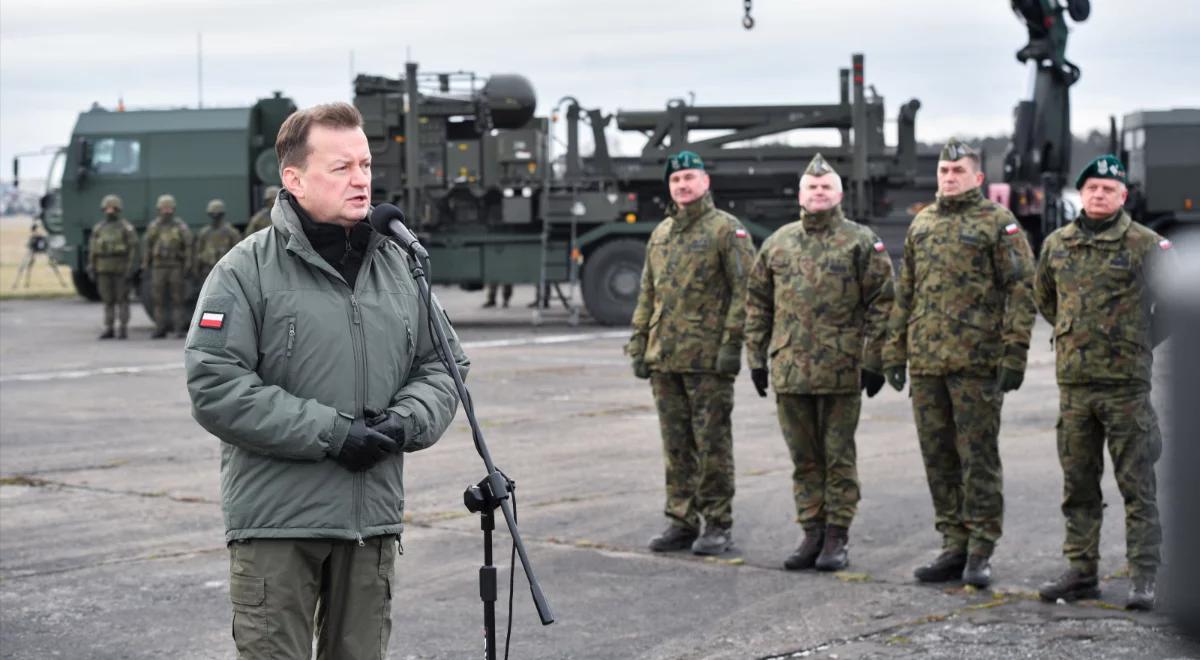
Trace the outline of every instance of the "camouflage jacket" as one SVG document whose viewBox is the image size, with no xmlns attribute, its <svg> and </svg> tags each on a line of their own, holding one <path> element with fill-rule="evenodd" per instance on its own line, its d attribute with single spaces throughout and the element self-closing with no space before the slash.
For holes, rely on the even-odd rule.
<svg viewBox="0 0 1200 660">
<path fill-rule="evenodd" d="M 143 252 L 143 269 L 151 267 L 178 267 L 191 268 L 193 249 L 193 235 L 185 223 L 177 217 L 167 220 L 160 217 L 149 223 L 145 233 L 145 248 Z"/>
<path fill-rule="evenodd" d="M 1008 210 L 984 198 L 978 188 L 954 197 L 942 197 L 916 215 L 907 233 L 895 304 L 889 320 L 889 337 L 883 352 L 884 366 L 908 365 L 913 375 L 993 375 L 998 365 L 1017 371 L 1025 370 L 1029 340 L 1036 309 L 1032 298 L 1033 254 L 1017 220 Z"/>
<path fill-rule="evenodd" d="M 195 247 L 195 264 L 197 272 L 201 275 L 206 275 L 219 260 L 242 239 L 241 234 L 233 227 L 225 223 L 218 226 L 210 225 L 201 229 L 197 237 Z"/>
<path fill-rule="evenodd" d="M 1038 308 L 1053 326 L 1058 382 L 1063 384 L 1116 383 L 1136 380 L 1150 384 L 1153 356 L 1151 313 L 1154 302 L 1147 286 L 1147 275 L 1152 263 L 1172 245 L 1153 231 L 1134 221 L 1122 210 L 1116 223 L 1096 234 L 1080 227 L 1081 219 L 1057 230 L 1046 239 L 1042 249 L 1035 282 L 1035 296 Z"/>
<path fill-rule="evenodd" d="M 96 273 L 110 273 L 133 274 L 137 261 L 137 235 L 133 225 L 123 218 L 115 220 L 103 220 L 94 225 L 89 241 L 88 254 L 88 268 Z"/>
<path fill-rule="evenodd" d="M 247 237 L 260 230 L 271 226 L 271 210 L 272 206 L 269 204 L 252 216 L 245 230 L 244 236 Z"/>
<path fill-rule="evenodd" d="M 860 369 L 865 368 L 882 373 L 881 352 L 894 295 L 892 264 L 883 244 L 873 231 L 845 218 L 840 207 L 831 212 L 812 214 L 803 211 L 800 220 L 781 227 L 764 243 L 749 274 L 745 331 L 748 365 L 755 369 L 770 365 L 773 387 L 778 393 L 801 394 L 854 393 L 860 389 Z"/>
<path fill-rule="evenodd" d="M 753 247 L 748 233 L 734 216 L 716 209 L 709 194 L 681 210 L 672 205 L 672 214 L 654 229 L 648 243 L 639 296 L 632 320 L 633 336 L 626 349 L 630 357 L 642 357 L 653 371 L 715 373 L 717 353 L 721 345 L 734 345 L 740 350 L 742 344 L 747 270 L 753 258 Z"/>
</svg>

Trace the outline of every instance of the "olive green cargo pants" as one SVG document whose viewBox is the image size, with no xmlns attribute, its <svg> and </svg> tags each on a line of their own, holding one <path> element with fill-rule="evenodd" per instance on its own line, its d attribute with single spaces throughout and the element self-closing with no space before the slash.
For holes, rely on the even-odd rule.
<svg viewBox="0 0 1200 660">
<path fill-rule="evenodd" d="M 114 273 L 98 273 L 96 277 L 97 288 L 104 306 L 104 327 L 109 330 L 113 329 L 114 321 L 119 319 L 120 327 L 127 328 L 130 318 L 130 310 L 128 297 L 129 287 L 127 276 L 123 271 Z"/>
<path fill-rule="evenodd" d="M 230 543 L 230 593 L 233 609 L 233 633 L 239 660 L 294 659 L 310 658 L 315 631 L 317 660 L 381 660 L 386 657 L 391 628 L 391 604 L 397 543 L 395 534 L 368 538 L 361 547 L 356 541 L 328 539 L 254 539 Z"/>
<path fill-rule="evenodd" d="M 806 529 L 827 525 L 849 527 L 855 515 L 860 496 L 860 489 L 857 476 L 855 434 L 861 412 L 861 393 L 849 394 L 813 395 L 777 394 L 777 413 L 783 435 L 793 462 L 793 490 L 798 522 Z"/>
<path fill-rule="evenodd" d="M 182 266 L 174 267 L 159 266 L 151 269 L 151 289 L 156 327 L 161 332 L 172 326 L 176 332 L 187 331 L 190 313 L 187 308 L 185 272 Z"/>
</svg>

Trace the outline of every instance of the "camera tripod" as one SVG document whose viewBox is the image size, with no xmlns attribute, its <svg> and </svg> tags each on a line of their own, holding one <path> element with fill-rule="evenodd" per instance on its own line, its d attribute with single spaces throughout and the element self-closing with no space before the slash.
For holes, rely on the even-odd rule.
<svg viewBox="0 0 1200 660">
<path fill-rule="evenodd" d="M 11 289 L 16 290 L 23 274 L 25 278 L 25 288 L 29 288 L 31 284 L 32 269 L 37 255 L 47 252 L 48 243 L 46 235 L 37 233 L 38 224 L 35 220 L 31 227 L 31 233 L 26 244 L 27 250 L 17 270 Z M 60 273 L 54 260 L 47 255 L 47 259 L 50 266 L 61 286 L 65 288 L 67 284 Z"/>
</svg>

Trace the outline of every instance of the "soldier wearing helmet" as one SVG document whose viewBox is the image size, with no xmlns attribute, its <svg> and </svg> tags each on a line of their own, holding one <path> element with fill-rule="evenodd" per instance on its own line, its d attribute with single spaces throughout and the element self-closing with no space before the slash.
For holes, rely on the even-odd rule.
<svg viewBox="0 0 1200 660">
<path fill-rule="evenodd" d="M 210 219 L 210 225 L 202 229 L 197 236 L 195 247 L 195 274 L 197 281 L 202 283 L 216 264 L 242 237 L 238 230 L 225 222 L 225 203 L 219 199 L 213 199 L 207 204 L 206 212 Z"/>
<path fill-rule="evenodd" d="M 267 187 L 264 192 L 263 200 L 263 206 L 259 211 L 254 214 L 246 228 L 244 237 L 247 237 L 260 230 L 270 226 L 271 222 L 271 210 L 280 191 L 279 186 L 272 185 Z"/>
<path fill-rule="evenodd" d="M 172 325 L 178 338 L 185 338 L 190 312 L 186 307 L 186 274 L 191 270 L 193 253 L 193 235 L 183 220 L 176 216 L 176 200 L 171 194 L 162 194 L 156 202 L 157 216 L 148 226 L 145 235 L 142 268 L 151 277 L 151 296 L 156 328 L 152 338 L 165 338 Z"/>
<path fill-rule="evenodd" d="M 128 296 L 130 282 L 137 265 L 137 236 L 134 227 L 122 216 L 123 202 L 117 195 L 109 194 L 102 199 L 100 208 L 105 217 L 93 227 L 90 235 L 87 259 L 87 275 L 95 282 L 104 305 L 104 330 L 99 339 L 127 339 L 127 328 L 130 316 Z M 119 325 L 114 333 L 114 323 L 118 319 Z"/>
</svg>

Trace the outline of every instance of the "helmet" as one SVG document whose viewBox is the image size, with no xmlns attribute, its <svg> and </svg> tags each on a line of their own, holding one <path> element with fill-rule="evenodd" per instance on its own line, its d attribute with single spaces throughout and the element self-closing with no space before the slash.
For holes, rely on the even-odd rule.
<svg viewBox="0 0 1200 660">
<path fill-rule="evenodd" d="M 274 202 L 279 193 L 281 189 L 280 186 L 272 185 L 267 187 L 264 191 L 264 196 L 263 198 L 265 202 Z"/>
<path fill-rule="evenodd" d="M 175 198 L 169 194 L 163 194 L 158 197 L 156 204 L 156 208 L 161 211 L 165 208 L 169 208 L 173 211 L 178 207 Z"/>
<path fill-rule="evenodd" d="M 226 210 L 224 202 L 220 199 L 213 199 L 208 202 L 206 209 L 206 213 L 210 214 L 224 214 Z"/>
<path fill-rule="evenodd" d="M 116 207 L 118 211 L 123 209 L 123 200 L 117 195 L 113 194 L 109 194 L 104 196 L 101 202 L 100 207 L 102 211 L 106 211 L 109 207 L 114 206 Z"/>
</svg>

